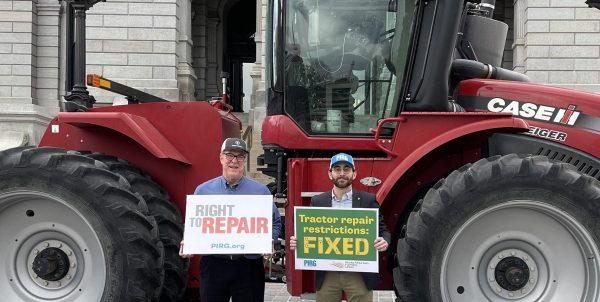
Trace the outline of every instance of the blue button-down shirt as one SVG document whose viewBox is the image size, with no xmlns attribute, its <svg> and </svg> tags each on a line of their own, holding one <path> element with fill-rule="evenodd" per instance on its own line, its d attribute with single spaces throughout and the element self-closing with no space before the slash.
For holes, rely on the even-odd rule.
<svg viewBox="0 0 600 302">
<path fill-rule="evenodd" d="M 195 190 L 194 195 L 271 195 L 269 189 L 264 185 L 256 181 L 245 176 L 235 185 L 231 185 L 223 176 L 219 176 L 200 185 Z M 273 203 L 272 234 L 273 242 L 277 241 L 281 231 L 281 220 L 279 212 L 275 204 Z M 245 257 L 251 259 L 256 259 L 262 256 L 258 254 L 246 254 Z"/>
<path fill-rule="evenodd" d="M 353 195 L 352 194 L 353 190 L 350 190 L 350 191 L 342 195 L 342 199 L 338 201 L 335 195 L 332 190 L 332 207 L 335 208 L 352 208 L 352 199 Z"/>
</svg>

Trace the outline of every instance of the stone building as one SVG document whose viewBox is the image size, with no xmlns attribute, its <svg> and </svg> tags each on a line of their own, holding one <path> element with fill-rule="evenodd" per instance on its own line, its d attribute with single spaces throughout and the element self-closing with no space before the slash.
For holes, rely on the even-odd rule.
<svg viewBox="0 0 600 302">
<path fill-rule="evenodd" d="M 248 124 L 259 130 L 265 115 L 264 47 L 267 0 L 108 0 L 93 6 L 87 13 L 87 73 L 94 73 L 172 101 L 207 100 L 221 95 L 221 70 L 230 72 L 231 90 L 236 111 L 242 111 L 242 94 L 251 94 L 250 106 L 246 110 L 249 119 Z M 5 141 L 10 130 L 17 140 L 23 140 L 22 134 L 28 135 L 30 144 L 38 144 L 46 126 L 59 110 L 63 97 L 72 86 L 73 12 L 66 3 L 55 0 L 0 0 L 0 130 Z M 510 25 L 503 66 L 526 74 L 535 82 L 600 93 L 600 11 L 586 7 L 583 0 L 499 0 L 494 17 Z M 97 100 L 96 106 L 105 106 L 124 102 L 121 96 L 91 88 L 90 92 Z M 242 65 L 253 62 L 249 78 L 243 79 Z M 243 80 L 252 82 L 252 91 L 242 91 Z"/>
<path fill-rule="evenodd" d="M 263 31 L 255 28 L 263 28 L 266 2 L 250 0 L 108 0 L 94 5 L 87 13 L 87 73 L 93 73 L 172 101 L 207 100 L 222 95 L 220 71 L 228 71 L 236 82 L 230 86 L 238 96 L 236 107 L 241 107 L 241 67 L 244 62 L 256 62 L 250 72 L 253 91 L 251 109 L 247 110 L 252 125 L 255 111 L 259 122 L 265 116 L 264 89 L 260 82 L 263 73 L 261 68 Z M 30 144 L 38 144 L 49 121 L 59 112 L 63 97 L 72 87 L 73 46 L 74 40 L 73 11 L 66 3 L 55 0 L 0 0 L 0 129 L 5 139 L 15 132 L 28 134 Z M 104 106 L 123 103 L 123 97 L 112 93 L 89 87 L 97 102 L 95 106 Z"/>
</svg>

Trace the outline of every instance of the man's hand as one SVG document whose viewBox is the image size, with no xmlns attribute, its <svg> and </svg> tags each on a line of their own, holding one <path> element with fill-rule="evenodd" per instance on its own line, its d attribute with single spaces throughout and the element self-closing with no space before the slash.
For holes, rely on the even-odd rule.
<svg viewBox="0 0 600 302">
<path fill-rule="evenodd" d="M 297 238 L 295 236 L 291 236 L 289 240 L 289 246 L 291 250 L 295 250 L 297 247 Z"/>
<path fill-rule="evenodd" d="M 378 237 L 375 239 L 375 243 L 374 245 L 377 250 L 381 252 L 387 250 L 388 246 L 388 243 L 382 238 L 384 237 Z"/>
<path fill-rule="evenodd" d="M 180 246 L 179 255 L 183 258 L 191 258 L 195 255 L 189 254 L 183 254 L 183 249 L 184 241 L 182 240 L 180 244 Z"/>
</svg>

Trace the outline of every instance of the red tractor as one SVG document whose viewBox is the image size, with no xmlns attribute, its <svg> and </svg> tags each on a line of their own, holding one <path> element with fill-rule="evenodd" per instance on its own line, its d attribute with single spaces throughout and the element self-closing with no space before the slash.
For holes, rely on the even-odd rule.
<svg viewBox="0 0 600 302">
<path fill-rule="evenodd" d="M 292 0 L 268 2 L 267 77 L 268 94 L 267 117 L 261 130 L 264 154 L 258 157 L 264 174 L 275 177 L 274 196 L 286 199 L 286 238 L 293 234 L 293 207 L 309 205 L 311 197 L 332 187 L 327 175 L 329 156 L 342 151 L 354 155 L 358 176 L 354 187 L 377 194 L 383 216 L 394 236 L 389 251 L 380 255 L 381 289 L 395 289 L 399 301 L 595 301 L 599 299 L 600 182 L 600 150 L 596 146 L 600 139 L 600 99 L 599 95 L 528 83 L 527 77 L 499 67 L 508 26 L 491 19 L 494 3 L 486 0 L 477 5 L 457 0 L 440 1 L 354 0 Z M 198 293 L 198 256 L 189 263 L 177 254 L 183 231 L 181 222 L 186 198 L 199 183 L 221 174 L 217 156 L 222 139 L 240 135 L 241 125 L 230 113 L 204 102 L 167 102 L 99 77 L 90 76 L 87 83 L 127 95 L 131 105 L 93 109 L 81 86 L 66 109 L 51 122 L 39 147 L 23 147 L 0 152 L 0 239 L 2 299 L 8 301 L 181 301 L 185 291 Z M 312 271 L 286 270 L 287 291 L 296 296 L 315 291 Z M 287 258 L 288 268 L 294 268 L 294 257 Z"/>
<path fill-rule="evenodd" d="M 345 0 L 292 0 L 270 2 L 267 58 L 268 116 L 263 124 L 262 141 L 265 152 L 258 161 L 266 165 L 262 172 L 277 179 L 277 196 L 286 198 L 286 239 L 293 234 L 294 206 L 309 206 L 311 196 L 332 189 L 327 173 L 329 157 L 341 151 L 354 155 L 357 171 L 356 188 L 377 194 L 385 220 L 393 236 L 389 252 L 380 254 L 381 289 L 395 289 L 399 301 L 596 301 L 600 298 L 599 281 L 600 205 L 600 148 L 600 97 L 594 94 L 528 83 L 527 76 L 500 68 L 508 25 L 491 19 L 495 1 L 472 4 L 457 0 L 440 1 L 388 0 L 361 1 Z M 288 290 L 293 296 L 314 292 L 313 272 L 294 270 L 294 258 L 289 256 L 286 275 Z"/>
</svg>

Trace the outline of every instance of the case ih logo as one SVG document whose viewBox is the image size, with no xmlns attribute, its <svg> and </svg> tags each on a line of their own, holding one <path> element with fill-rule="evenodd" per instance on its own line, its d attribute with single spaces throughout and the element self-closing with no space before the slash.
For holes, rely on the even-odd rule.
<svg viewBox="0 0 600 302">
<path fill-rule="evenodd" d="M 527 118 L 540 120 L 558 124 L 568 125 L 573 126 L 577 120 L 581 113 L 581 111 L 575 111 L 578 105 L 571 104 L 566 108 L 559 108 L 550 106 L 540 105 L 532 103 L 515 101 L 510 101 L 507 103 L 503 98 L 492 98 L 487 105 L 487 110 L 494 112 L 500 112 L 511 113 L 516 116 Z"/>
</svg>

